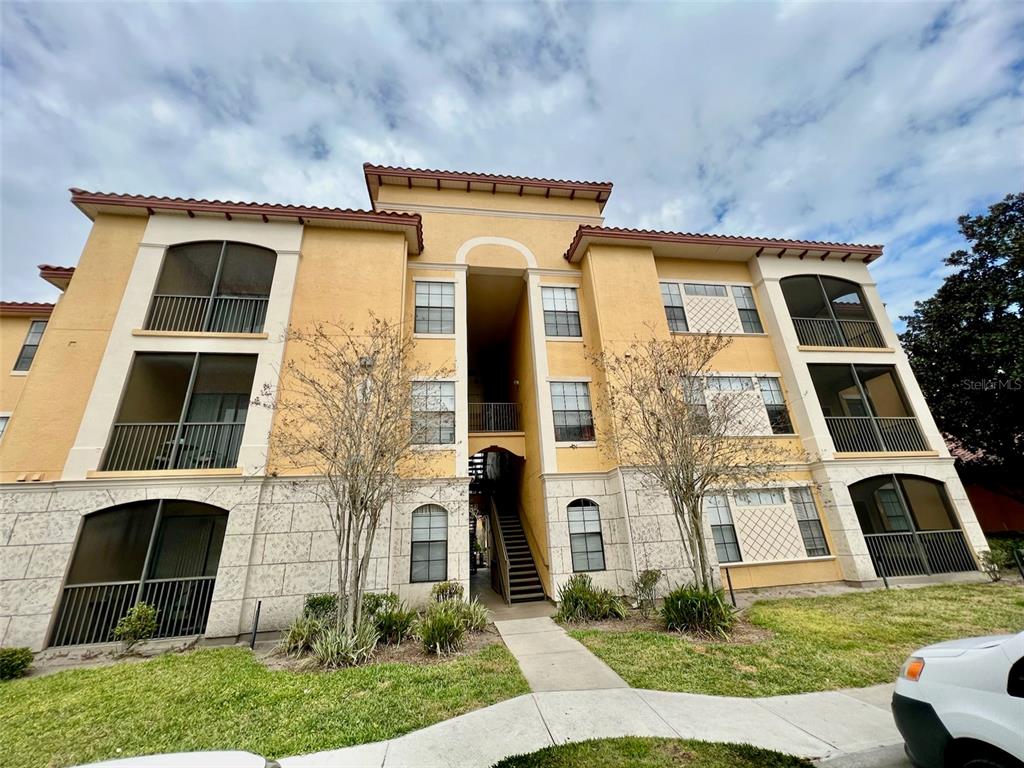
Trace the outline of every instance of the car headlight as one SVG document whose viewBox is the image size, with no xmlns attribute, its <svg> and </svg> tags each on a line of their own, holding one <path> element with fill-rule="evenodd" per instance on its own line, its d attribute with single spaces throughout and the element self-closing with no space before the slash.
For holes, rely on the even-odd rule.
<svg viewBox="0 0 1024 768">
<path fill-rule="evenodd" d="M 925 659 L 912 656 L 907 659 L 900 671 L 900 677 L 912 681 L 918 681 L 925 667 Z"/>
</svg>

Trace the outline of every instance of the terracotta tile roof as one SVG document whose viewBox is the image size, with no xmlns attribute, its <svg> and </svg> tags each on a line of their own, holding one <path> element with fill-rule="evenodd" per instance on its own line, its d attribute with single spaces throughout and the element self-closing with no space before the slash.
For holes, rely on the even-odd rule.
<svg viewBox="0 0 1024 768">
<path fill-rule="evenodd" d="M 42 272 L 48 272 L 61 273 L 69 275 L 73 274 L 75 270 L 75 267 L 68 267 L 46 264 L 40 264 L 36 267 Z"/>
<path fill-rule="evenodd" d="M 45 264 L 36 265 L 39 271 L 39 275 L 42 279 L 61 290 L 66 290 L 75 271 L 75 267 L 68 267 Z"/>
<path fill-rule="evenodd" d="M 53 303 L 41 302 L 32 302 L 0 301 L 0 314 L 13 315 L 48 316 L 53 310 L 55 306 Z"/>
<path fill-rule="evenodd" d="M 412 251 L 417 252 L 422 251 L 423 243 L 421 217 L 416 213 L 383 212 L 325 207 L 152 196 L 91 192 L 77 188 L 71 188 L 71 201 L 90 218 L 94 218 L 96 209 L 100 206 L 124 207 L 144 209 L 151 215 L 157 211 L 182 211 L 192 218 L 197 214 L 222 215 L 229 220 L 234 216 L 260 217 L 266 222 L 271 218 L 298 219 L 300 223 L 306 220 L 327 220 L 360 225 L 370 228 L 401 228 L 415 231 Z"/>
<path fill-rule="evenodd" d="M 429 187 L 423 182 L 433 182 L 437 189 L 448 188 L 481 191 L 522 193 L 527 189 L 544 192 L 544 197 L 556 196 L 561 197 L 593 199 L 603 207 L 612 193 L 613 183 L 607 182 L 581 181 L 471 172 L 386 166 L 364 163 L 364 176 L 371 201 L 376 202 L 377 192 L 386 179 L 394 179 L 410 187 L 414 186 Z"/>
<path fill-rule="evenodd" d="M 827 241 L 801 240 L 694 233 L 688 233 L 608 227 L 580 226 L 564 256 L 567 261 L 578 261 L 585 249 L 581 247 L 585 241 L 598 239 L 666 243 L 718 245 L 756 248 L 755 256 L 780 256 L 789 251 L 795 251 L 790 255 L 819 257 L 823 260 L 831 256 L 845 260 L 851 256 L 860 256 L 866 264 L 882 255 L 883 246 L 842 243 Z"/>
</svg>

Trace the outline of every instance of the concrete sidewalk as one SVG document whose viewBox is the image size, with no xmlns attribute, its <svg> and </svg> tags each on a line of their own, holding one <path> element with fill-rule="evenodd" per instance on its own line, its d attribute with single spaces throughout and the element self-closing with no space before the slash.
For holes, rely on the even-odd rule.
<svg viewBox="0 0 1024 768">
<path fill-rule="evenodd" d="M 567 691 L 629 688 L 628 684 L 607 665 L 576 640 L 571 637 L 549 617 L 496 621 L 495 625 L 509 651 L 514 655 L 532 691 Z"/>
<path fill-rule="evenodd" d="M 629 736 L 656 736 L 751 744 L 809 758 L 839 756 L 902 742 L 889 710 L 892 686 L 764 698 L 719 697 L 624 688 L 601 690 L 545 691 L 520 696 L 391 740 L 279 760 L 283 768 L 487 768 L 506 756 L 532 752 L 548 746 L 590 739 Z"/>
</svg>

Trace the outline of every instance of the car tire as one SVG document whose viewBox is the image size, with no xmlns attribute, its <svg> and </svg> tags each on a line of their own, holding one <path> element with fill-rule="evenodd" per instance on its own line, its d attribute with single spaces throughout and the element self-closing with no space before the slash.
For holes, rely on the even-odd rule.
<svg viewBox="0 0 1024 768">
<path fill-rule="evenodd" d="M 986 749 L 981 753 L 971 754 L 955 762 L 956 768 L 1022 768 L 1022 763 L 1011 756 L 994 749 Z"/>
</svg>

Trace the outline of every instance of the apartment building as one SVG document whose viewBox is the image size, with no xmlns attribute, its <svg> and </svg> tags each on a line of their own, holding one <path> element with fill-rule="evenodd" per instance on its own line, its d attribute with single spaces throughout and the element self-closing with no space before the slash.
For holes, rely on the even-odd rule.
<svg viewBox="0 0 1024 768">
<path fill-rule="evenodd" d="M 296 353 L 283 334 L 321 319 L 359 325 L 372 313 L 409 329 L 419 360 L 446 374 L 414 383 L 417 448 L 428 457 L 409 497 L 389 508 L 373 549 L 369 584 L 416 602 L 443 578 L 471 582 L 471 531 L 486 536 L 491 586 L 509 602 L 556 597 L 573 572 L 587 571 L 599 583 L 626 594 L 638 569 L 660 568 L 677 584 L 690 574 L 669 504 L 607 449 L 608 418 L 594 394 L 598 375 L 588 354 L 650 335 L 725 333 L 732 338 L 706 387 L 746 391 L 765 405 L 758 431 L 802 456 L 763 488 L 723 489 L 705 499 L 709 547 L 735 588 L 831 582 L 874 585 L 878 579 L 974 570 L 984 538 L 880 299 L 868 265 L 883 255 L 880 246 L 620 229 L 603 226 L 612 184 L 365 165 L 370 211 L 70 191 L 71 201 L 93 224 L 76 268 L 41 267 L 41 275 L 65 291 L 54 307 L 6 302 L 0 310 L 5 372 L 0 397 L 0 638 L 4 645 L 52 646 L 106 641 L 117 618 L 139 599 L 158 605 L 161 636 L 235 637 L 249 629 L 259 601 L 262 629 L 282 628 L 299 612 L 304 597 L 335 584 L 336 552 L 329 517 L 311 493 L 317 478 L 299 475 L 271 451 L 274 413 L 251 402 Z"/>
</svg>

